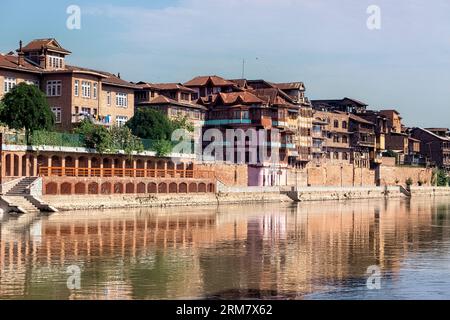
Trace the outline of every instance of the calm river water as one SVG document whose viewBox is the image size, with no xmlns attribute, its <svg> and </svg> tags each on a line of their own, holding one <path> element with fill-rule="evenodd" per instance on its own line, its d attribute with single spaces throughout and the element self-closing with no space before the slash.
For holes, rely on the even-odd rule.
<svg viewBox="0 0 450 320">
<path fill-rule="evenodd" d="M 0 299 L 226 299 L 231 298 L 292 299 L 437 299 L 450 298 L 450 198 L 422 199 L 406 200 L 303 203 L 297 206 L 277 204 L 179 208 L 76 212 L 59 213 L 48 216 L 23 216 L 17 219 L 4 217 L 0 226 Z"/>
</svg>

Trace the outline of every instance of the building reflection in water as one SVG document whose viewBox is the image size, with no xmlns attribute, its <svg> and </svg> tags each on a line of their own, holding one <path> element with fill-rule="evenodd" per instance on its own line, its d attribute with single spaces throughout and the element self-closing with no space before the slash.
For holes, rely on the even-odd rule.
<svg viewBox="0 0 450 320">
<path fill-rule="evenodd" d="M 439 250 L 435 243 L 449 242 L 450 234 L 441 227 L 449 226 L 450 199 L 442 198 L 437 200 L 391 201 L 373 201 L 302 203 L 297 206 L 263 205 L 249 205 L 197 208 L 182 208 L 60 213 L 47 217 L 25 216 L 18 219 L 6 219 L 1 223 L 0 260 L 0 298 L 85 299 L 150 299 L 201 298 L 301 298 L 306 294 L 349 283 L 364 286 L 367 266 L 378 265 L 391 280 L 395 281 L 404 260 L 419 251 L 428 249 Z M 67 268 L 70 264 L 81 267 L 81 289 L 70 292 L 67 287 Z"/>
</svg>

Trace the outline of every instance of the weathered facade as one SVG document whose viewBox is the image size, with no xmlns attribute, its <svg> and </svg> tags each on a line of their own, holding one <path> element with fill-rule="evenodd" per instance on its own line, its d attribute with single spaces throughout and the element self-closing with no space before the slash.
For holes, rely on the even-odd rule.
<svg viewBox="0 0 450 320">
<path fill-rule="evenodd" d="M 450 172 L 450 139 L 446 136 L 441 136 L 434 133 L 426 129 L 420 128 L 412 128 L 411 131 L 411 137 L 416 139 L 420 141 L 420 153 L 429 160 L 432 164 L 442 168 Z"/>
</svg>

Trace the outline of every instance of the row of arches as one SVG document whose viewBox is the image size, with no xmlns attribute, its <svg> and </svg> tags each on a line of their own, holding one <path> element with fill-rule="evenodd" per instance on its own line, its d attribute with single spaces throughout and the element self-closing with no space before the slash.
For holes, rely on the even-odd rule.
<svg viewBox="0 0 450 320">
<path fill-rule="evenodd" d="M 49 195 L 99 195 L 122 194 L 170 194 L 205 193 L 215 193 L 215 185 L 212 183 L 198 183 L 194 182 L 188 183 L 174 183 L 176 182 L 168 183 L 164 182 L 158 183 L 153 182 L 149 183 L 135 183 L 131 182 L 127 183 L 117 182 L 105 182 L 100 184 L 96 182 L 85 183 L 85 182 L 72 183 L 68 182 L 59 183 L 55 182 L 49 182 L 44 185 L 44 194 Z"/>
<path fill-rule="evenodd" d="M 2 175 L 6 177 L 38 176 L 42 168 L 59 168 L 54 175 L 65 176 L 71 176 L 74 170 L 61 170 L 61 168 L 102 169 L 111 169 L 115 168 L 126 169 L 148 170 L 185 171 L 192 171 L 195 166 L 191 163 L 175 163 L 169 159 L 147 158 L 139 158 L 129 159 L 126 157 L 90 155 L 71 155 L 65 156 L 46 154 L 35 155 L 28 153 L 15 153 L 9 152 L 4 154 L 3 162 Z M 99 176 L 101 171 L 96 171 L 90 176 Z"/>
</svg>

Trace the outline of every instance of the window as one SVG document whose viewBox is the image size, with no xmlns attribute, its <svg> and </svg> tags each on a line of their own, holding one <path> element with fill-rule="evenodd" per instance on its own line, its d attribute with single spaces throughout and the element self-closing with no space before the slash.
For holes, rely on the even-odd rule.
<svg viewBox="0 0 450 320">
<path fill-rule="evenodd" d="M 53 114 L 54 112 L 55 118 L 55 123 L 61 123 L 61 108 L 59 107 L 53 107 L 52 110 Z"/>
<path fill-rule="evenodd" d="M 107 91 L 107 105 L 110 106 L 111 104 L 111 91 Z"/>
<path fill-rule="evenodd" d="M 116 106 L 121 107 L 122 107 L 126 108 L 128 105 L 128 98 L 127 94 L 123 93 L 117 93 L 116 96 Z"/>
<path fill-rule="evenodd" d="M 94 83 L 93 86 L 93 99 L 97 99 L 97 90 L 98 86 L 97 83 Z"/>
<path fill-rule="evenodd" d="M 75 96 L 79 96 L 79 80 L 75 80 L 74 87 L 74 94 Z"/>
<path fill-rule="evenodd" d="M 63 66 L 63 58 L 59 57 L 51 56 L 49 56 L 49 63 L 50 67 L 58 69 L 61 69 Z"/>
<path fill-rule="evenodd" d="M 336 160 L 340 159 L 339 158 L 339 153 L 338 152 L 334 152 L 333 154 L 333 158 Z"/>
<path fill-rule="evenodd" d="M 52 96 L 61 96 L 62 84 L 63 83 L 59 80 L 53 80 L 51 81 L 47 81 L 47 96 L 51 97 Z"/>
<path fill-rule="evenodd" d="M 345 121 L 342 122 L 342 127 L 343 129 L 347 129 L 347 122 Z"/>
<path fill-rule="evenodd" d="M 79 113 L 79 107 L 77 106 L 75 106 L 75 114 L 78 115 Z"/>
<path fill-rule="evenodd" d="M 4 82 L 4 93 L 7 93 L 11 91 L 16 85 L 16 80 L 15 78 L 5 77 Z"/>
<path fill-rule="evenodd" d="M 81 112 L 83 115 L 90 115 L 91 113 L 91 109 L 87 107 L 82 107 Z"/>
<path fill-rule="evenodd" d="M 91 96 L 91 83 L 87 81 L 82 81 L 82 97 L 85 98 L 90 98 Z"/>
<path fill-rule="evenodd" d="M 338 120 L 334 120 L 334 128 L 339 128 L 339 121 Z"/>
<path fill-rule="evenodd" d="M 242 114 L 242 118 L 245 119 L 249 119 L 249 111 L 243 111 Z"/>
<path fill-rule="evenodd" d="M 342 155 L 343 160 L 348 160 L 348 153 L 344 152 Z"/>
<path fill-rule="evenodd" d="M 186 93 L 181 93 L 181 100 L 188 101 L 190 100 L 190 95 Z"/>
<path fill-rule="evenodd" d="M 343 136 L 342 139 L 342 143 L 348 143 L 348 139 L 347 136 Z"/>
<path fill-rule="evenodd" d="M 128 120 L 128 117 L 124 116 L 116 116 L 116 122 L 117 126 L 121 127 L 125 125 Z"/>
</svg>

